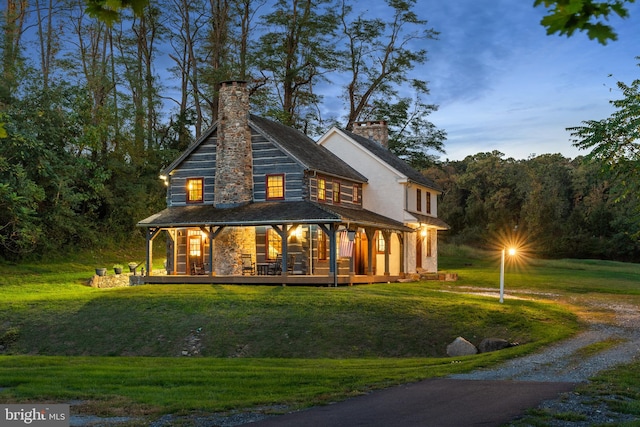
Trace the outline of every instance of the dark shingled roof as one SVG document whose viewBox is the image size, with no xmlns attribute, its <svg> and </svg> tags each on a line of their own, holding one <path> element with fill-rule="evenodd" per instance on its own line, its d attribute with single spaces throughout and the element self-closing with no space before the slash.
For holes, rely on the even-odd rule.
<svg viewBox="0 0 640 427">
<path fill-rule="evenodd" d="M 411 211 L 410 214 L 416 217 L 420 223 L 426 224 L 438 228 L 442 230 L 448 230 L 451 228 L 447 223 L 442 220 L 438 218 L 426 215 L 417 214 Z"/>
<path fill-rule="evenodd" d="M 367 182 L 367 178 L 358 172 L 334 154 L 324 147 L 319 145 L 306 135 L 297 130 L 274 121 L 253 115 L 250 115 L 250 125 L 261 132 L 264 136 L 273 142 L 303 165 L 307 169 L 321 172 L 325 174 L 346 178 L 358 182 Z"/>
<path fill-rule="evenodd" d="M 363 183 L 367 182 L 367 178 L 358 172 L 334 154 L 324 147 L 320 146 L 308 136 L 297 130 L 279 123 L 254 115 L 250 115 L 249 126 L 262 135 L 281 149 L 308 170 L 320 172 L 327 175 L 335 176 Z M 189 147 L 161 173 L 167 175 L 178 166 L 204 141 L 212 135 L 217 128 L 217 122 L 207 129 L 196 142 Z"/>
<path fill-rule="evenodd" d="M 416 183 L 433 189 L 442 193 L 443 189 L 438 184 L 423 175 L 394 154 L 386 147 L 375 141 L 346 130 L 341 130 L 347 135 L 383 161 L 392 167 L 408 177 L 408 179 Z"/>
<path fill-rule="evenodd" d="M 143 227 L 184 227 L 207 226 L 250 226 L 292 223 L 304 223 L 308 224 L 325 223 L 342 223 L 347 222 L 362 226 L 374 226 L 380 228 L 402 231 L 414 231 L 394 220 L 364 209 L 352 209 L 303 201 L 285 202 L 269 202 L 253 203 L 233 208 L 220 209 L 210 205 L 194 205 L 169 207 L 141 221 L 137 225 Z"/>
</svg>

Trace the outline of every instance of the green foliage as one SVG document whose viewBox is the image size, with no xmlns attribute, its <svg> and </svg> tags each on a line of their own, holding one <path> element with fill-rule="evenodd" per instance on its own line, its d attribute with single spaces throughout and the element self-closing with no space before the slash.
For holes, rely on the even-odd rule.
<svg viewBox="0 0 640 427">
<path fill-rule="evenodd" d="M 628 85 L 618 81 L 617 85 L 623 97 L 611 102 L 615 110 L 610 117 L 600 120 L 590 120 L 583 122 L 583 126 L 568 128 L 572 133 L 574 145 L 582 149 L 591 150 L 589 157 L 595 159 L 601 163 L 607 175 L 619 188 L 624 189 L 622 196 L 631 196 L 637 194 L 640 187 L 640 183 L 637 178 L 640 167 L 640 78 Z"/>
<path fill-rule="evenodd" d="M 543 155 L 524 160 L 504 159 L 502 153 L 494 152 L 469 156 L 462 161 L 450 162 L 432 167 L 425 171 L 445 189 L 439 207 L 439 215 L 453 228 L 444 238 L 452 242 L 464 243 L 486 248 L 494 247 L 503 235 L 512 235 L 528 245 L 530 251 L 545 257 L 576 257 L 640 261 L 640 243 L 637 237 L 640 227 L 636 219 L 638 204 L 637 193 L 632 194 L 602 176 L 600 162 L 586 158 L 578 158 L 572 161 L 560 155 Z"/>
<path fill-rule="evenodd" d="M 305 129 L 310 118 L 317 122 L 317 107 L 320 97 L 313 89 L 321 81 L 325 80 L 324 74 L 334 69 L 337 61 L 334 34 L 338 24 L 337 17 L 331 0 L 293 1 L 277 0 L 272 7 L 272 11 L 263 17 L 263 22 L 268 31 L 261 35 L 253 54 L 255 66 L 270 84 L 261 87 L 264 105 L 260 107 L 267 115 L 289 126 Z"/>
<path fill-rule="evenodd" d="M 418 168 L 429 166 L 435 161 L 434 155 L 428 152 L 443 153 L 446 133 L 427 120 L 428 115 L 437 110 L 437 106 L 423 101 L 429 92 L 426 80 L 412 77 L 412 72 L 416 66 L 427 62 L 427 52 L 425 48 L 415 49 L 416 45 L 424 46 L 428 41 L 437 39 L 438 33 L 427 26 L 427 21 L 420 18 L 415 11 L 416 1 L 391 1 L 387 2 L 388 14 L 382 18 L 371 18 L 364 12 L 352 18 L 352 7 L 342 1 L 342 31 L 346 39 L 346 45 L 342 54 L 341 68 L 351 78 L 344 88 L 344 95 L 349 109 L 347 114 L 345 127 L 350 130 L 356 121 L 385 120 L 390 130 L 389 148 L 396 154 Z M 415 94 L 413 98 L 397 96 L 400 89 L 408 89 Z"/>
<path fill-rule="evenodd" d="M 571 36 L 576 30 L 586 32 L 590 39 L 595 39 L 604 46 L 609 40 L 617 41 L 617 35 L 611 25 L 605 24 L 613 14 L 621 18 L 625 18 L 629 16 L 626 4 L 633 4 L 636 0 L 609 0 L 605 2 L 589 0 L 535 0 L 534 6 L 544 5 L 545 8 L 550 8 L 549 13 L 541 20 L 541 24 L 547 28 L 547 34 L 559 33 L 561 35 Z"/>
<path fill-rule="evenodd" d="M 121 18 L 122 9 L 130 8 L 135 13 L 139 16 L 143 14 L 144 9 L 148 6 L 150 0 L 84 0 L 86 5 L 86 10 L 89 15 L 111 25 L 120 20 Z"/>
</svg>

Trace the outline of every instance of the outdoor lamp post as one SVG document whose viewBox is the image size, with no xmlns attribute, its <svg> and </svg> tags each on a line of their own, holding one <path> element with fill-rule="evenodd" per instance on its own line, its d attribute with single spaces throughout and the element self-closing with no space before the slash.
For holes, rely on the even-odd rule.
<svg viewBox="0 0 640 427">
<path fill-rule="evenodd" d="M 502 303 L 504 302 L 504 278 L 505 260 L 505 256 L 506 248 L 503 248 L 501 252 L 500 278 L 500 295 L 499 302 Z M 509 247 L 508 252 L 510 256 L 514 256 L 516 252 L 515 248 L 510 248 Z"/>
</svg>

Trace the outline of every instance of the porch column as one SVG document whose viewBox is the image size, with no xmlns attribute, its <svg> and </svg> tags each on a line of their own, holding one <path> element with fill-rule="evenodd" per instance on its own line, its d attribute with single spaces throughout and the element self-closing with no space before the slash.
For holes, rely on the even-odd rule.
<svg viewBox="0 0 640 427">
<path fill-rule="evenodd" d="M 281 239 L 282 248 L 281 257 L 281 275 L 286 278 L 287 274 L 288 242 L 288 237 L 290 226 L 286 224 L 278 225 L 280 224 L 272 224 L 271 227 L 277 232 Z"/>
<path fill-rule="evenodd" d="M 147 246 L 146 255 L 146 260 L 147 276 L 152 276 L 152 266 L 153 240 L 158 234 L 162 230 L 159 228 L 148 228 L 146 235 Z"/>
<path fill-rule="evenodd" d="M 169 229 L 165 231 L 169 237 L 170 241 L 170 251 L 167 251 L 167 263 L 169 266 L 169 257 L 171 257 L 171 271 L 167 271 L 167 274 L 176 275 L 177 267 L 177 229 Z"/>
<path fill-rule="evenodd" d="M 384 275 L 386 276 L 390 276 L 390 250 L 391 236 L 391 232 L 388 230 L 383 230 L 382 232 L 385 243 L 385 249 L 384 253 L 385 267 Z"/>
<path fill-rule="evenodd" d="M 404 232 L 397 232 L 396 234 L 398 237 L 400 245 L 400 267 L 399 265 L 400 270 L 399 272 L 401 277 L 404 277 L 405 269 L 405 245 L 404 243 L 405 239 Z"/>
<path fill-rule="evenodd" d="M 375 237 L 375 230 L 367 227 L 365 231 L 367 238 L 367 244 L 368 248 L 367 253 L 368 260 L 367 261 L 367 271 L 368 275 L 373 276 L 373 257 L 375 245 L 374 239 Z"/>
<path fill-rule="evenodd" d="M 334 282 L 334 286 L 337 287 L 338 283 L 337 282 L 338 268 L 337 245 L 337 236 L 338 224 L 331 224 L 330 229 L 329 238 L 330 236 L 330 273 L 333 273 Z"/>
</svg>

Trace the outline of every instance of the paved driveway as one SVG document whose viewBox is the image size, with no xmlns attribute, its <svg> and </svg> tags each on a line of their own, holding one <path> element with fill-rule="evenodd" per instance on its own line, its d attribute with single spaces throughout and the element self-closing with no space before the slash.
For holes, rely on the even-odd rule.
<svg viewBox="0 0 640 427">
<path fill-rule="evenodd" d="M 385 389 L 330 405 L 319 407 L 271 418 L 250 425 L 258 427 L 336 427 L 381 426 L 406 427 L 423 426 L 435 427 L 498 426 L 508 422 L 521 415 L 529 408 L 533 408 L 543 401 L 557 398 L 559 394 L 573 389 L 576 384 L 564 382 L 501 381 L 446 379 L 430 379 L 421 382 Z"/>
</svg>

